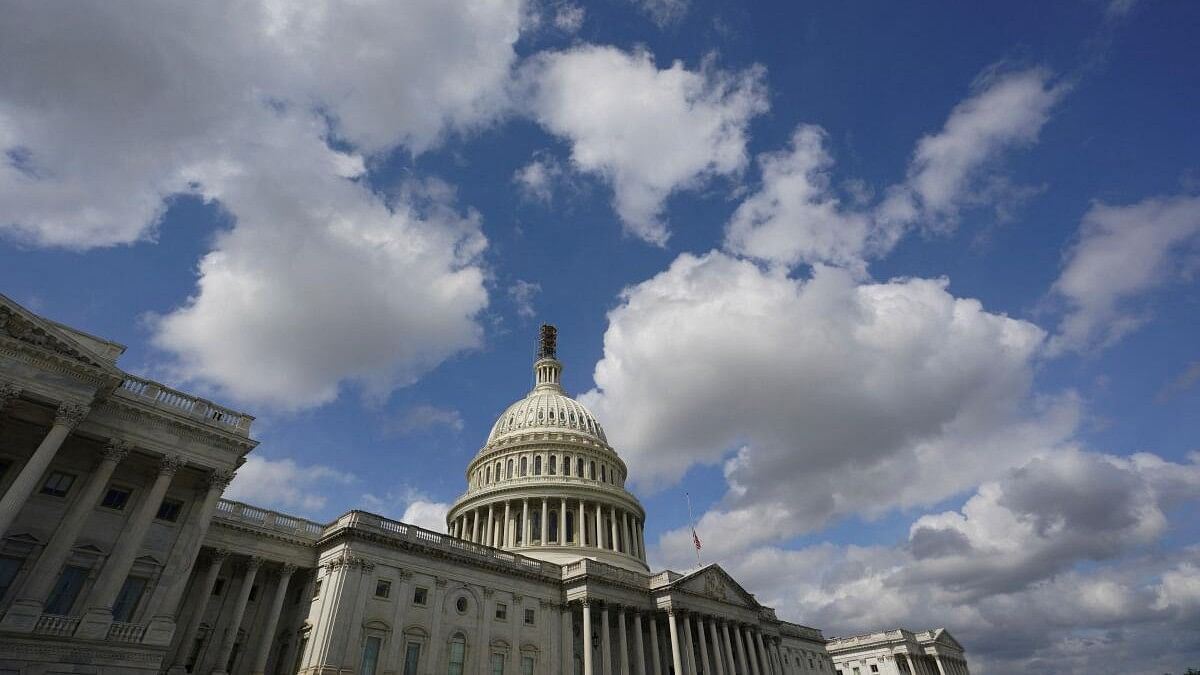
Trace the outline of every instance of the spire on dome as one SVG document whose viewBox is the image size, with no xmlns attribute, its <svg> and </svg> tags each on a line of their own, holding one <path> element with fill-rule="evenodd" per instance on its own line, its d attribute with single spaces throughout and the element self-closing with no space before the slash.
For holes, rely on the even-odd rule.
<svg viewBox="0 0 1200 675">
<path fill-rule="evenodd" d="M 550 389 L 562 392 L 560 381 L 562 366 L 556 357 L 556 346 L 557 330 L 555 326 L 550 324 L 542 324 L 540 328 L 537 358 L 534 365 L 535 377 L 535 389 Z"/>
</svg>

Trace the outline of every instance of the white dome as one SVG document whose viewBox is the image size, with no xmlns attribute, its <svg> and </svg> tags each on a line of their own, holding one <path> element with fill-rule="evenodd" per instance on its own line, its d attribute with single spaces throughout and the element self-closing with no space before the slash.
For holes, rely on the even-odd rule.
<svg viewBox="0 0 1200 675">
<path fill-rule="evenodd" d="M 534 432 L 559 432 L 569 430 L 594 439 L 607 446 L 607 441 L 601 425 L 587 408 L 561 391 L 545 387 L 539 387 L 530 392 L 526 397 L 513 403 L 499 416 L 488 437 L 487 445 L 491 446 L 508 436 Z"/>
</svg>

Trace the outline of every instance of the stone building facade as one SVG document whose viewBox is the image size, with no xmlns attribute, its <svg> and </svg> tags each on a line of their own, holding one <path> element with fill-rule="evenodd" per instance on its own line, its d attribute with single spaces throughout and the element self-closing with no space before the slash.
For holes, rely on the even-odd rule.
<svg viewBox="0 0 1200 675">
<path fill-rule="evenodd" d="M 969 675 L 963 647 L 944 629 L 928 630 L 916 633 L 901 629 L 832 639 L 827 642 L 827 648 L 833 660 L 837 675 Z"/>
<path fill-rule="evenodd" d="M 781 620 L 716 564 L 684 574 L 649 570 L 645 554 L 645 509 L 625 487 L 627 469 L 592 413 L 562 392 L 552 329 L 544 330 L 531 392 L 504 411 L 467 470 L 467 490 L 448 513 L 445 534 L 353 510 L 327 524 L 221 499 L 222 491 L 256 443 L 250 435 L 252 416 L 123 372 L 116 363 L 124 347 L 40 317 L 0 295 L 0 675 L 201 673 L 223 675 L 429 675 L 437 674 L 770 675 L 835 672 L 834 651 L 819 630 Z M 932 649 L 940 655 L 948 634 L 933 630 Z"/>
</svg>

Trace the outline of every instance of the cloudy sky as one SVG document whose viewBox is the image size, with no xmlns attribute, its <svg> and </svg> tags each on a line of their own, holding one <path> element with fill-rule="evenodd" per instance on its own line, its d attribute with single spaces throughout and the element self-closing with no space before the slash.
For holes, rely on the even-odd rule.
<svg viewBox="0 0 1200 675">
<path fill-rule="evenodd" d="M 3 2 L 0 41 L 0 291 L 52 318 L 128 344 L 124 367 L 256 413 L 259 446 L 229 496 L 322 520 L 355 506 L 436 528 L 496 414 L 527 390 L 537 323 L 558 324 L 566 387 L 599 414 L 647 506 L 654 564 L 683 570 L 693 565 L 684 492 L 692 493 L 705 562 L 719 562 L 783 616 L 835 635 L 882 628 L 947 626 L 966 646 L 976 673 L 1178 673 L 1200 662 L 1200 141 L 1200 4 L 1136 0 L 980 3 L 761 2 L 751 6 L 695 0 L 552 0 L 76 3 Z"/>
</svg>

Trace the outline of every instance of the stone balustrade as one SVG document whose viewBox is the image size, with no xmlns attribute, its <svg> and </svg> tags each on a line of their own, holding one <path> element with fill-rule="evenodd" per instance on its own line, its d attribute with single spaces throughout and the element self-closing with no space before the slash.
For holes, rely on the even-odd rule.
<svg viewBox="0 0 1200 675">
<path fill-rule="evenodd" d="M 108 641 L 116 642 L 137 643 L 141 642 L 146 630 L 146 625 L 139 624 L 115 622 L 110 626 L 107 638 Z"/>
<path fill-rule="evenodd" d="M 34 633 L 38 634 L 54 636 L 69 636 L 73 634 L 79 623 L 80 618 L 48 614 L 44 614 L 39 617 L 34 629 Z"/>
<path fill-rule="evenodd" d="M 204 399 L 175 390 L 153 381 L 127 375 L 115 392 L 116 396 L 133 400 L 216 426 L 238 435 L 248 437 L 254 416 L 234 411 Z"/>
<path fill-rule="evenodd" d="M 289 534 L 315 542 L 325 530 L 327 525 L 264 509 L 240 502 L 223 499 L 218 502 L 214 515 L 214 520 L 222 520 L 252 525 L 267 530 Z"/>
</svg>

